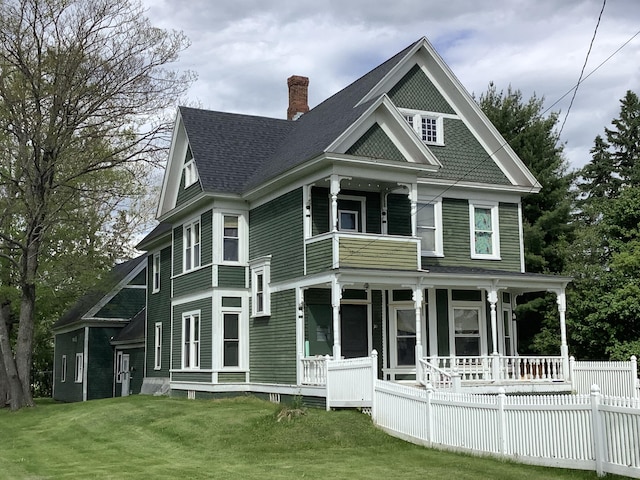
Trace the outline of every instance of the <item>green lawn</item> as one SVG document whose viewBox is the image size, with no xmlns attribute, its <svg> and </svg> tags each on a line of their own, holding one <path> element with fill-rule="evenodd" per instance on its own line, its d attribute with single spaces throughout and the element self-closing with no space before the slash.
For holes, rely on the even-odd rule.
<svg viewBox="0 0 640 480">
<path fill-rule="evenodd" d="M 481 457 L 475 457 L 427 449 L 392 438 L 373 426 L 369 417 L 355 411 L 326 412 L 318 409 L 308 409 L 307 414 L 289 421 L 276 422 L 276 405 L 249 397 L 215 401 L 174 399 L 163 397 L 133 396 L 71 404 L 58 404 L 45 400 L 35 408 L 12 413 L 6 410 L 0 411 L 0 478 L 15 479 L 75 478 L 80 479 L 98 478 L 185 479 L 199 478 L 236 479 L 473 479 L 596 479 L 596 473 L 532 467 Z"/>
</svg>

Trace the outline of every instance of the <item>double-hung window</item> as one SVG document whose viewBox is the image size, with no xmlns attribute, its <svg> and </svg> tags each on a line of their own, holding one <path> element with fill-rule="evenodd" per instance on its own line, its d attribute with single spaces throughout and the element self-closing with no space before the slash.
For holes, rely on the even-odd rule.
<svg viewBox="0 0 640 480">
<path fill-rule="evenodd" d="M 430 145 L 444 145 L 443 114 L 422 111 L 402 109 L 402 115 L 412 129 L 415 130 L 423 142 Z"/>
<path fill-rule="evenodd" d="M 67 356 L 63 354 L 61 361 L 61 382 L 66 382 L 67 361 Z"/>
<path fill-rule="evenodd" d="M 184 237 L 183 241 L 184 249 L 184 271 L 188 271 L 196 268 L 200 266 L 200 260 L 201 234 L 200 221 L 198 220 L 184 226 Z"/>
<path fill-rule="evenodd" d="M 240 367 L 240 312 L 225 312 L 223 315 L 223 367 Z"/>
<path fill-rule="evenodd" d="M 259 258 L 250 262 L 251 274 L 252 306 L 252 316 L 256 317 L 261 316 L 270 316 L 270 292 L 269 288 L 270 278 L 270 256 Z"/>
<path fill-rule="evenodd" d="M 431 203 L 418 203 L 417 208 L 417 234 L 421 240 L 421 254 L 427 256 L 443 256 L 442 237 L 442 203 L 438 201 Z"/>
<path fill-rule="evenodd" d="M 223 215 L 223 260 L 226 261 L 235 262 L 239 261 L 239 217 L 235 215 Z"/>
<path fill-rule="evenodd" d="M 183 323 L 182 334 L 183 338 L 182 351 L 182 369 L 198 369 L 200 366 L 200 312 L 190 312 L 183 314 Z"/>
<path fill-rule="evenodd" d="M 186 162 L 184 166 L 184 188 L 187 188 L 192 185 L 198 181 L 198 176 L 195 163 L 192 159 L 191 161 Z"/>
<path fill-rule="evenodd" d="M 160 253 L 154 253 L 152 263 L 152 293 L 157 293 L 160 289 Z"/>
<path fill-rule="evenodd" d="M 82 383 L 83 379 L 83 353 L 76 353 L 75 362 L 75 382 L 78 383 Z"/>
<path fill-rule="evenodd" d="M 470 203 L 469 208 L 470 221 L 471 243 L 471 257 L 477 259 L 500 260 L 499 241 L 499 211 L 497 203 L 484 203 Z"/>
<path fill-rule="evenodd" d="M 154 369 L 157 370 L 161 369 L 162 342 L 162 322 L 156 322 L 154 332 Z"/>
</svg>

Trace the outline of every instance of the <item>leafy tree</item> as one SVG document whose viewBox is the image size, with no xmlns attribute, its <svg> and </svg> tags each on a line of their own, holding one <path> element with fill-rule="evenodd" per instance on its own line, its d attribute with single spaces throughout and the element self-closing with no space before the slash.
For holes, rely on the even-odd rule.
<svg viewBox="0 0 640 480">
<path fill-rule="evenodd" d="M 622 100 L 619 118 L 612 120 L 612 128 L 605 128 L 605 135 L 596 137 L 591 160 L 580 172 L 578 187 L 581 193 L 575 219 L 579 227 L 569 258 L 569 271 L 575 278 L 568 297 L 568 323 L 573 346 L 577 354 L 584 358 L 605 358 L 628 359 L 631 354 L 640 355 L 640 324 L 636 321 L 640 316 L 640 166 L 640 103 L 636 94 L 628 91 Z"/>
<path fill-rule="evenodd" d="M 189 43 L 182 33 L 155 28 L 150 25 L 139 3 L 125 0 L 1 0 L 0 6 L 0 211 L 0 259 L 3 272 L 0 276 L 0 304 L 9 308 L 0 308 L 0 348 L 9 385 L 9 395 L 12 409 L 33 405 L 30 378 L 38 308 L 36 286 L 60 277 L 56 270 L 64 259 L 103 252 L 110 240 L 100 234 L 102 227 L 117 224 L 110 215 L 141 177 L 140 170 L 166 148 L 166 138 L 171 126 L 163 114 L 188 87 L 193 79 L 191 72 L 179 73 L 166 68 Z"/>
<path fill-rule="evenodd" d="M 572 196 L 570 186 L 574 176 L 568 172 L 568 167 L 556 129 L 558 114 L 553 112 L 545 117 L 543 107 L 544 99 L 533 96 L 525 102 L 520 91 L 509 87 L 506 92 L 497 90 L 494 84 L 490 83 L 486 92 L 479 97 L 479 105 L 508 143 L 538 180 L 542 187 L 539 193 L 526 195 L 522 199 L 525 258 L 525 271 L 537 273 L 560 273 L 564 270 L 568 243 L 572 237 L 571 216 Z M 518 310 L 520 346 L 521 351 L 531 350 L 536 352 L 557 354 L 559 350 L 559 325 L 555 295 L 526 294 L 522 296 Z"/>
</svg>

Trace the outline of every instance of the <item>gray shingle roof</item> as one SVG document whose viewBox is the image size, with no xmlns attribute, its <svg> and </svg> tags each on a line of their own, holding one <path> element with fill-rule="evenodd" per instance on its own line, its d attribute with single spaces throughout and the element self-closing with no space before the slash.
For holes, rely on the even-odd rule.
<svg viewBox="0 0 640 480">
<path fill-rule="evenodd" d="M 414 43 L 365 75 L 294 121 L 210 111 L 184 107 L 179 107 L 204 191 L 214 193 L 241 193 L 302 163 L 320 154 L 364 112 L 371 102 L 355 107 L 364 97 L 407 53 L 416 44 Z"/>
</svg>

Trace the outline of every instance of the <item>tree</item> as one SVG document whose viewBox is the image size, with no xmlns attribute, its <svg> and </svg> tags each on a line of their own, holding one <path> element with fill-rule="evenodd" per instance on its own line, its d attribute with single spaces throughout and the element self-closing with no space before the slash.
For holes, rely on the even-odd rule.
<svg viewBox="0 0 640 480">
<path fill-rule="evenodd" d="M 637 321 L 640 310 L 640 103 L 636 94 L 628 90 L 620 102 L 620 116 L 612 121 L 612 128 L 605 128 L 604 136 L 597 136 L 592 151 L 592 159 L 580 172 L 578 185 L 581 195 L 577 203 L 576 222 L 579 227 L 569 258 L 570 273 L 574 276 L 573 286 L 569 293 L 568 314 L 567 319 L 576 353 L 584 358 L 603 358 L 628 359 L 631 354 L 640 355 L 640 325 Z"/>
<path fill-rule="evenodd" d="M 0 239 L 0 256 L 4 273 L 0 279 L 0 305 L 11 305 L 8 309 L 0 309 L 0 348 L 8 380 L 12 410 L 33 404 L 30 384 L 39 276 L 54 270 L 56 261 L 72 251 L 100 251 L 100 243 L 108 241 L 98 235 L 101 215 L 120 202 L 138 177 L 145 162 L 157 162 L 157 154 L 165 150 L 169 123 L 163 114 L 187 89 L 194 77 L 190 72 L 178 73 L 167 68 L 189 44 L 182 33 L 155 28 L 150 25 L 139 3 L 126 0 L 0 0 L 0 207 Z M 57 250 L 65 250 L 47 264 L 43 261 L 46 254 Z M 69 237 L 75 224 L 87 226 Z M 17 331 L 12 337 L 8 324 L 17 324 Z M 91 229 L 95 234 L 84 237 Z M 52 270 L 41 270 L 45 264 Z"/>
<path fill-rule="evenodd" d="M 539 193 L 526 195 L 522 199 L 525 264 L 526 271 L 537 273 L 560 273 L 564 271 L 567 247 L 572 235 L 571 216 L 572 195 L 570 188 L 574 176 L 568 172 L 568 164 L 563 155 L 563 149 L 556 131 L 558 116 L 556 112 L 544 117 L 543 106 L 544 99 L 533 96 L 525 102 L 520 91 L 511 88 L 498 92 L 494 84 L 490 82 L 487 91 L 478 98 L 480 107 L 516 153 L 543 186 Z M 558 317 L 554 295 L 529 294 L 521 297 L 517 311 L 521 351 L 531 350 L 540 353 L 557 353 L 560 345 Z"/>
</svg>

